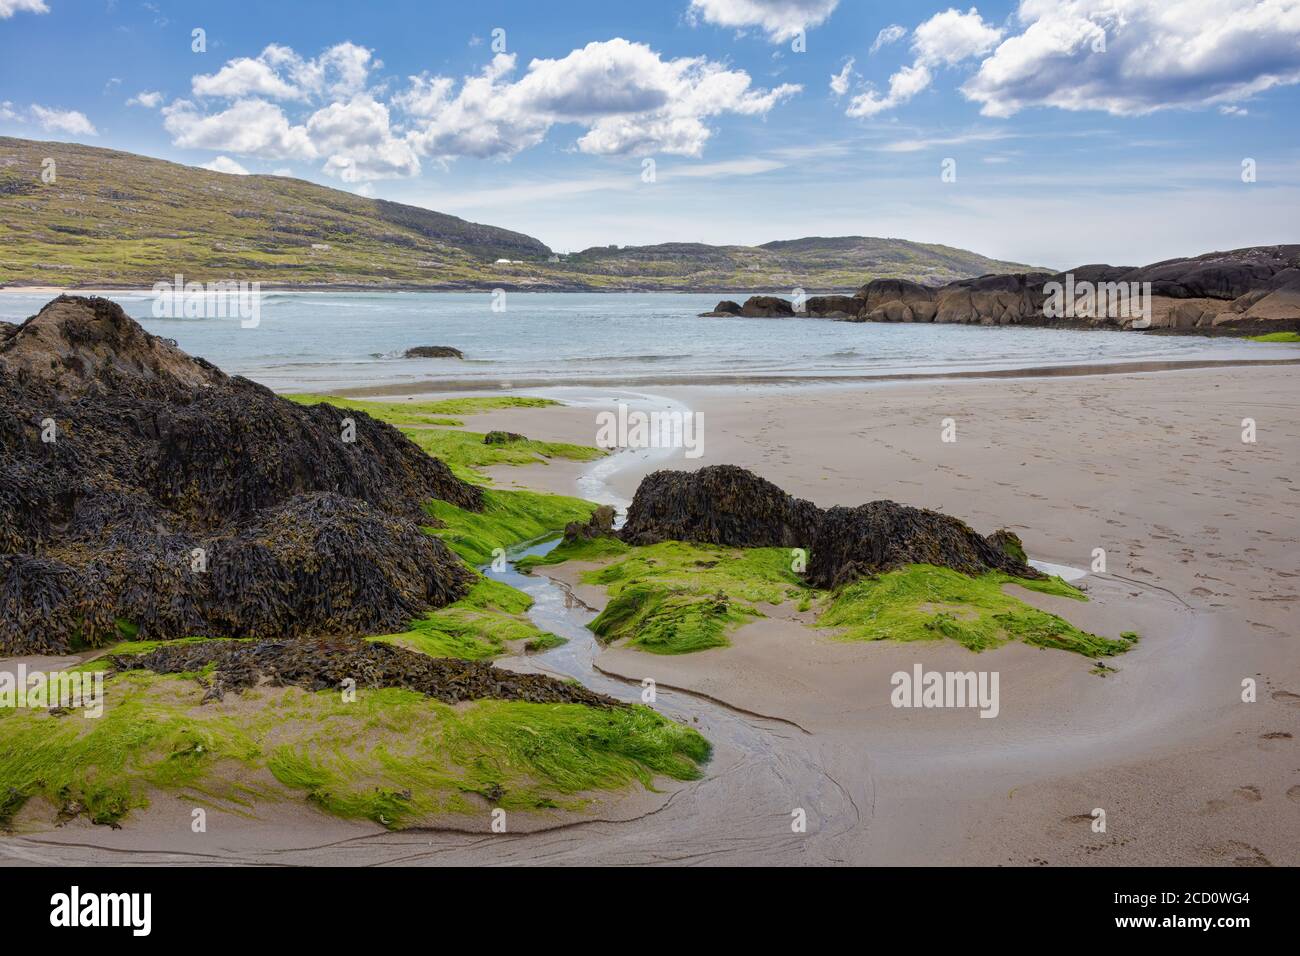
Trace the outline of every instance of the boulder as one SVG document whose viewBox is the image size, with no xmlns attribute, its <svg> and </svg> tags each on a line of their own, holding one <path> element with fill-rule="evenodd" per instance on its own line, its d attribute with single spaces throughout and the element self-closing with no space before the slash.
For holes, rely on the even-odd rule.
<svg viewBox="0 0 1300 956">
<path fill-rule="evenodd" d="M 699 317 L 730 317 L 739 316 L 742 311 L 742 306 L 737 302 L 730 300 L 722 300 L 717 304 L 713 310 L 709 312 L 701 313 Z"/>
<path fill-rule="evenodd" d="M 464 357 L 461 351 L 453 347 L 445 346 L 418 346 L 408 349 L 404 354 L 404 358 L 450 358 L 463 359 Z"/>
<path fill-rule="evenodd" d="M 619 536 L 629 544 L 650 544 L 669 539 L 732 546 L 759 547 L 772 546 L 809 548 L 816 533 L 819 510 L 810 502 L 793 498 L 775 485 L 736 465 L 708 466 L 695 472 L 656 471 L 641 481 Z"/>
<path fill-rule="evenodd" d="M 132 632 L 141 639 L 168 639 L 195 634 L 236 637 L 391 633 L 425 610 L 454 601 L 469 590 L 474 576 L 442 542 L 420 530 L 431 523 L 421 504 L 435 498 L 480 512 L 483 495 L 392 427 L 358 410 L 295 404 L 242 377 L 232 377 L 150 335 L 108 300 L 60 296 L 0 344 L 0 655 L 67 652 L 75 645 L 101 646 Z"/>
<path fill-rule="evenodd" d="M 836 507 L 824 511 L 808 501 L 794 498 L 775 485 L 738 466 L 709 466 L 696 472 L 660 471 L 647 476 L 638 488 L 619 538 L 635 546 L 673 539 L 725 546 L 804 548 L 811 553 L 806 580 L 815 587 L 832 588 L 869 575 L 916 563 L 929 563 L 974 575 L 993 570 L 1028 579 L 1043 576 L 1025 563 L 1023 548 L 1015 535 L 1004 530 L 986 539 L 955 517 L 882 499 L 854 508 Z"/>
<path fill-rule="evenodd" d="M 788 300 L 773 296 L 754 296 L 747 299 L 741 309 L 740 314 L 745 317 L 793 317 L 795 313 L 792 303 Z"/>
<path fill-rule="evenodd" d="M 484 445 L 505 445 L 517 442 L 527 441 L 526 437 L 521 434 L 498 430 L 492 430 L 485 434 L 483 441 Z"/>
</svg>

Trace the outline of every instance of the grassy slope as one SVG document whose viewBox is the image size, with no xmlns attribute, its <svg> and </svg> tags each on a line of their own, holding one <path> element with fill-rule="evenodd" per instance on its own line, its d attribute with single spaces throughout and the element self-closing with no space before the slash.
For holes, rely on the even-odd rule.
<svg viewBox="0 0 1300 956">
<path fill-rule="evenodd" d="M 874 277 L 939 281 L 991 272 L 1025 271 L 1025 267 L 950 248 L 896 240 L 853 237 L 803 239 L 757 247 L 679 244 L 615 249 L 600 246 L 550 263 L 550 249 L 532 237 L 409 206 L 377 200 L 295 179 L 263 175 L 234 176 L 97 147 L 0 137 L 0 283 L 145 288 L 180 271 L 189 281 L 254 280 L 276 287 L 338 285 L 368 288 L 489 288 L 689 291 L 854 290 Z M 41 182 L 42 160 L 55 159 L 57 178 L 51 185 Z"/>
</svg>

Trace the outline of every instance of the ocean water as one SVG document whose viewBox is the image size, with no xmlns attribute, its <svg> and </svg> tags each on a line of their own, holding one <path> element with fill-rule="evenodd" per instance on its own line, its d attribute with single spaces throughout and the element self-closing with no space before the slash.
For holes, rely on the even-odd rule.
<svg viewBox="0 0 1300 956">
<path fill-rule="evenodd" d="M 320 391 L 377 384 L 455 388 L 596 384 L 630 385 L 712 380 L 821 380 L 906 373 L 941 373 L 1104 362 L 1297 357 L 1295 347 L 1188 336 L 1151 336 L 1121 332 L 920 324 L 856 324 L 814 319 L 698 318 L 721 298 L 744 299 L 747 294 L 596 294 L 508 293 L 504 311 L 494 311 L 491 293 L 314 293 L 270 292 L 262 294 L 258 326 L 245 329 L 237 318 L 154 318 L 150 293 L 110 293 L 148 331 L 175 340 L 185 350 L 276 389 Z M 50 296 L 0 293 L 0 320 L 18 322 L 37 312 Z M 466 359 L 404 359 L 401 353 L 417 345 L 449 345 L 462 350 Z"/>
</svg>

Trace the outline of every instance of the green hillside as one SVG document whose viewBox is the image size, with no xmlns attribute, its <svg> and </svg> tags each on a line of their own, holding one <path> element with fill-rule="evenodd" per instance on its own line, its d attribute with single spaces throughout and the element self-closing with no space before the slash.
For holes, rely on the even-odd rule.
<svg viewBox="0 0 1300 956">
<path fill-rule="evenodd" d="M 225 174 L 104 148 L 0 137 L 0 285 L 42 285 L 79 288 L 147 288 L 180 272 L 190 281 L 255 280 L 271 287 L 329 287 L 471 289 L 726 291 L 766 290 L 849 291 L 876 277 L 900 277 L 933 283 L 990 272 L 1025 271 L 1026 266 L 993 260 L 961 250 L 900 240 L 856 237 L 798 239 L 751 247 L 676 243 L 639 247 L 598 247 L 562 257 L 531 236 L 416 207 L 362 196 L 287 177 Z M 43 161 L 54 159 L 55 181 L 42 181 Z"/>
</svg>

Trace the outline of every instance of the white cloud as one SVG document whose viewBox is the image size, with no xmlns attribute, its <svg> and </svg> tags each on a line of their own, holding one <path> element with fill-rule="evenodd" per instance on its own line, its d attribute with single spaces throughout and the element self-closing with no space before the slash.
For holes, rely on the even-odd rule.
<svg viewBox="0 0 1300 956">
<path fill-rule="evenodd" d="M 162 104 L 164 97 L 162 93 L 157 91 L 142 91 L 126 101 L 126 106 L 141 106 L 148 109 L 156 109 Z"/>
<path fill-rule="evenodd" d="M 855 63 L 854 58 L 849 58 L 844 64 L 840 72 L 831 76 L 829 86 L 832 92 L 837 96 L 843 96 L 848 90 L 850 86 L 853 68 Z"/>
<path fill-rule="evenodd" d="M 304 127 L 292 125 L 279 106 L 257 99 L 242 99 L 216 114 L 204 114 L 189 100 L 178 100 L 163 109 L 164 127 L 172 136 L 173 144 L 183 148 L 219 150 L 271 159 L 297 158 L 314 159 L 318 154 Z"/>
<path fill-rule="evenodd" d="M 227 151 L 267 159 L 324 160 L 323 171 L 347 182 L 415 175 L 420 171 L 419 161 L 410 143 L 390 127 L 388 107 L 364 91 L 372 69 L 383 66 L 367 48 L 345 42 L 329 47 L 314 59 L 304 58 L 286 45 L 270 44 L 255 58 L 243 57 L 230 60 L 214 73 L 192 77 L 192 89 L 197 97 L 231 101 L 212 111 L 189 100 L 177 100 L 163 110 L 164 125 L 176 146 Z M 274 99 L 308 107 L 324 98 L 335 98 L 296 122 Z"/>
<path fill-rule="evenodd" d="M 76 135 L 97 136 L 97 130 L 83 113 L 73 110 L 61 110 L 33 104 L 30 112 L 45 131 Z"/>
<path fill-rule="evenodd" d="M 719 26 L 735 28 L 758 27 L 765 31 L 772 42 L 777 43 L 791 39 L 798 33 L 820 25 L 828 19 L 840 0 L 691 0 L 690 15 Z"/>
<path fill-rule="evenodd" d="M 381 65 L 367 49 L 348 43 L 333 46 L 314 59 L 305 59 L 286 46 L 271 44 L 256 58 L 237 58 L 211 74 L 193 77 L 194 99 L 176 100 L 161 111 L 174 145 L 266 159 L 321 160 L 323 171 L 350 183 L 418 175 L 421 157 L 509 157 L 540 143 L 556 124 L 574 124 L 585 129 L 574 144 L 579 151 L 599 155 L 665 153 L 698 157 L 712 133 L 707 121 L 725 113 L 760 117 L 802 88 L 788 84 L 769 89 L 754 88 L 749 74 L 702 57 L 666 59 L 646 45 L 617 38 L 584 46 L 558 59 L 533 59 L 519 77 L 515 54 L 496 54 L 478 74 L 460 80 L 425 74 L 410 77 L 406 87 L 390 97 L 383 86 L 367 88 L 370 71 Z M 225 100 L 224 105 L 208 105 L 211 99 Z"/>
<path fill-rule="evenodd" d="M 574 123 L 588 127 L 576 144 L 580 151 L 599 155 L 663 153 L 698 156 L 712 133 L 704 121 L 718 114 L 763 115 L 801 87 L 786 84 L 770 90 L 752 89 L 750 75 L 702 58 L 663 59 L 647 45 L 617 38 L 589 44 L 559 59 L 534 59 L 521 79 L 510 81 L 516 64 L 514 55 L 498 54 L 479 76 L 466 78 L 458 92 L 442 78 L 414 77 L 410 89 L 393 100 L 425 122 L 411 138 L 422 154 L 436 156 L 510 156 L 540 142 L 555 123 Z"/>
<path fill-rule="evenodd" d="M 902 67 L 890 77 L 888 93 L 882 94 L 872 88 L 850 99 L 846 114 L 852 117 L 869 117 L 894 108 L 909 100 L 929 86 L 935 69 L 945 66 L 953 66 L 967 59 L 987 53 L 997 44 L 1003 31 L 984 22 L 976 8 L 972 7 L 965 13 L 951 8 L 935 15 L 919 25 L 913 32 L 911 46 L 915 59 L 911 65 Z"/>
<path fill-rule="evenodd" d="M 301 99 L 306 95 L 299 87 L 279 76 L 273 68 L 261 60 L 244 57 L 230 61 L 214 74 L 206 75 L 197 75 L 192 78 L 192 90 L 195 95 L 232 98 L 254 95 L 266 96 L 277 99 Z"/>
<path fill-rule="evenodd" d="M 0 19 L 7 19 L 19 12 L 29 12 L 39 14 L 48 13 L 49 9 L 44 0 L 0 0 Z"/>
<path fill-rule="evenodd" d="M 224 155 L 221 155 L 210 161 L 201 165 L 201 168 L 217 172 L 235 175 L 249 175 L 249 171 L 239 163 Z"/>
<path fill-rule="evenodd" d="M 22 118 L 14 108 L 14 104 L 10 101 L 0 102 L 0 121 L 17 121 L 21 122 Z"/>
<path fill-rule="evenodd" d="M 1004 117 L 1035 105 L 1071 110 L 1103 110 L 1115 115 L 1141 115 L 1163 109 L 1236 103 L 1276 86 L 1300 83 L 1300 0 L 1021 0 L 1016 16 L 1024 31 L 1004 41 L 962 88 L 963 95 L 981 104 L 983 114 Z"/>
<path fill-rule="evenodd" d="M 191 80 L 194 96 L 232 99 L 263 95 L 277 100 L 300 101 L 323 95 L 346 97 L 361 91 L 366 87 L 371 70 L 382 66 L 369 49 L 345 41 L 328 48 L 315 59 L 305 59 L 288 46 L 270 43 L 256 58 L 241 57 L 230 60 L 215 73 L 195 75 Z"/>
<path fill-rule="evenodd" d="M 874 54 L 885 46 L 893 44 L 908 34 L 906 28 L 897 24 L 892 24 L 881 29 L 877 35 L 869 50 L 870 54 Z"/>
</svg>

